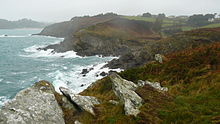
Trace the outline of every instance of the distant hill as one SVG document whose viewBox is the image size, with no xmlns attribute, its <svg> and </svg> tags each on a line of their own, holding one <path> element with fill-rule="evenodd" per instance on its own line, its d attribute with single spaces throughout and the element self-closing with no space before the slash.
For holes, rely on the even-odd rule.
<svg viewBox="0 0 220 124">
<path fill-rule="evenodd" d="M 8 29 L 23 28 L 43 28 L 48 24 L 44 23 L 43 23 L 31 20 L 32 19 L 23 19 L 16 21 L 9 21 L 4 19 L 0 19 L 0 29 Z"/>
<path fill-rule="evenodd" d="M 57 23 L 50 25 L 44 28 L 38 35 L 54 36 L 57 37 L 66 37 L 71 36 L 76 32 L 84 28 L 86 28 L 90 26 L 105 22 L 118 17 L 120 16 L 113 14 L 106 14 L 104 15 L 100 15 L 89 17 L 90 16 L 79 17 L 75 17 L 68 21 Z"/>
</svg>

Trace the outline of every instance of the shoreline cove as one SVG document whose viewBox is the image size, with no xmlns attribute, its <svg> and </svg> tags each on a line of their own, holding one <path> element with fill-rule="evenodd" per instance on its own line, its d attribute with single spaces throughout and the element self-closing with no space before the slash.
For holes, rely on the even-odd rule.
<svg viewBox="0 0 220 124">
<path fill-rule="evenodd" d="M 37 49 L 44 47 L 48 45 L 55 44 L 62 42 L 65 38 L 59 38 L 48 36 L 35 35 L 31 35 L 39 32 L 40 30 L 29 30 L 0 30 L 0 38 L 1 46 L 0 52 L 4 54 L 0 58 L 1 69 L 0 72 L 0 90 L 2 91 L 0 94 L 0 107 L 5 103 L 12 99 L 18 92 L 31 86 L 36 82 L 43 80 L 47 80 L 52 83 L 58 92 L 59 86 L 67 87 L 73 91 L 73 92 L 78 93 L 85 89 L 91 84 L 97 80 L 101 79 L 103 76 L 100 75 L 100 73 L 105 72 L 106 73 L 112 69 L 104 68 L 102 67 L 113 59 L 118 59 L 118 57 L 108 56 L 110 57 L 97 56 L 86 56 L 82 57 L 75 54 L 77 53 L 73 51 L 69 51 L 62 53 L 55 53 L 52 49 L 44 51 Z M 82 70 L 88 68 L 94 68 L 85 75 L 81 74 Z M 111 70 L 114 71 L 121 71 L 121 69 Z M 7 34 L 7 36 L 4 35 Z"/>
</svg>

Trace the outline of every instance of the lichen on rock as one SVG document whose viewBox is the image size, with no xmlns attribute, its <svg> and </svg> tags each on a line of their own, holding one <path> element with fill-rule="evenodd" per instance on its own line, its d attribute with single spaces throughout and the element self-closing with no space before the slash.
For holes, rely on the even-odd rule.
<svg viewBox="0 0 220 124">
<path fill-rule="evenodd" d="M 61 87 L 60 86 L 60 90 L 63 94 L 65 96 L 74 104 L 79 111 L 84 110 L 89 112 L 93 115 L 95 115 L 94 109 L 94 105 L 100 104 L 100 103 L 97 98 L 96 98 L 92 96 L 86 96 L 78 95 L 73 93 L 68 89 Z"/>
<path fill-rule="evenodd" d="M 140 111 L 139 109 L 142 105 L 143 100 L 142 99 L 135 91 L 135 89 L 139 86 L 130 81 L 125 80 L 115 73 L 114 73 L 110 75 L 110 78 L 113 83 L 113 90 L 117 97 L 119 97 L 119 98 L 124 105 L 125 114 L 128 115 L 132 115 L 137 116 L 137 115 Z"/>
<path fill-rule="evenodd" d="M 148 85 L 154 88 L 159 91 L 162 91 L 167 92 L 168 90 L 168 88 L 167 87 L 163 87 L 159 84 L 161 83 L 155 82 L 145 81 L 139 80 L 138 83 L 139 86 L 143 87 L 144 85 Z"/>
<path fill-rule="evenodd" d="M 55 91 L 53 85 L 46 81 L 41 81 L 36 83 L 31 87 L 21 91 L 9 102 L 4 105 L 0 111 L 0 124 L 19 124 L 17 123 L 26 124 L 41 124 L 39 123 L 55 124 L 59 123 L 60 124 L 64 124 L 63 113 L 56 100 L 54 94 Z"/>
</svg>

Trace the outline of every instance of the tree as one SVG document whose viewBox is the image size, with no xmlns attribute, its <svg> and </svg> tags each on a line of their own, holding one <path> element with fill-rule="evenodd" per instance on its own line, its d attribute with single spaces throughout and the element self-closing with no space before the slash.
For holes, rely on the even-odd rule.
<svg viewBox="0 0 220 124">
<path fill-rule="evenodd" d="M 205 14 L 207 15 L 200 14 L 196 14 L 198 15 L 193 15 L 189 17 L 189 19 L 187 23 L 192 26 L 202 26 L 206 25 L 210 23 L 209 21 L 210 19 L 214 19 L 215 18 L 215 14 Z"/>
<path fill-rule="evenodd" d="M 158 18 L 159 18 L 163 19 L 167 16 L 163 13 L 159 14 L 158 13 Z"/>
<path fill-rule="evenodd" d="M 142 17 L 152 17 L 151 13 L 147 12 L 148 13 L 143 13 Z"/>
</svg>

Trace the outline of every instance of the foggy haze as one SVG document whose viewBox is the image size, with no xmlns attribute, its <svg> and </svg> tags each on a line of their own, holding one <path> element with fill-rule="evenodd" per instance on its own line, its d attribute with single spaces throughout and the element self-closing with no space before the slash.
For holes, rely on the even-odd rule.
<svg viewBox="0 0 220 124">
<path fill-rule="evenodd" d="M 136 15 L 141 14 L 145 12 L 149 12 L 153 14 L 164 13 L 167 15 L 187 15 L 203 13 L 220 13 L 220 0 L 0 0 L 0 19 L 17 20 L 23 18 L 28 18 L 39 21 L 50 22 L 56 22 L 61 21 L 68 20 L 75 16 L 92 15 L 96 15 L 100 13 L 112 12 L 124 15 Z"/>
</svg>

